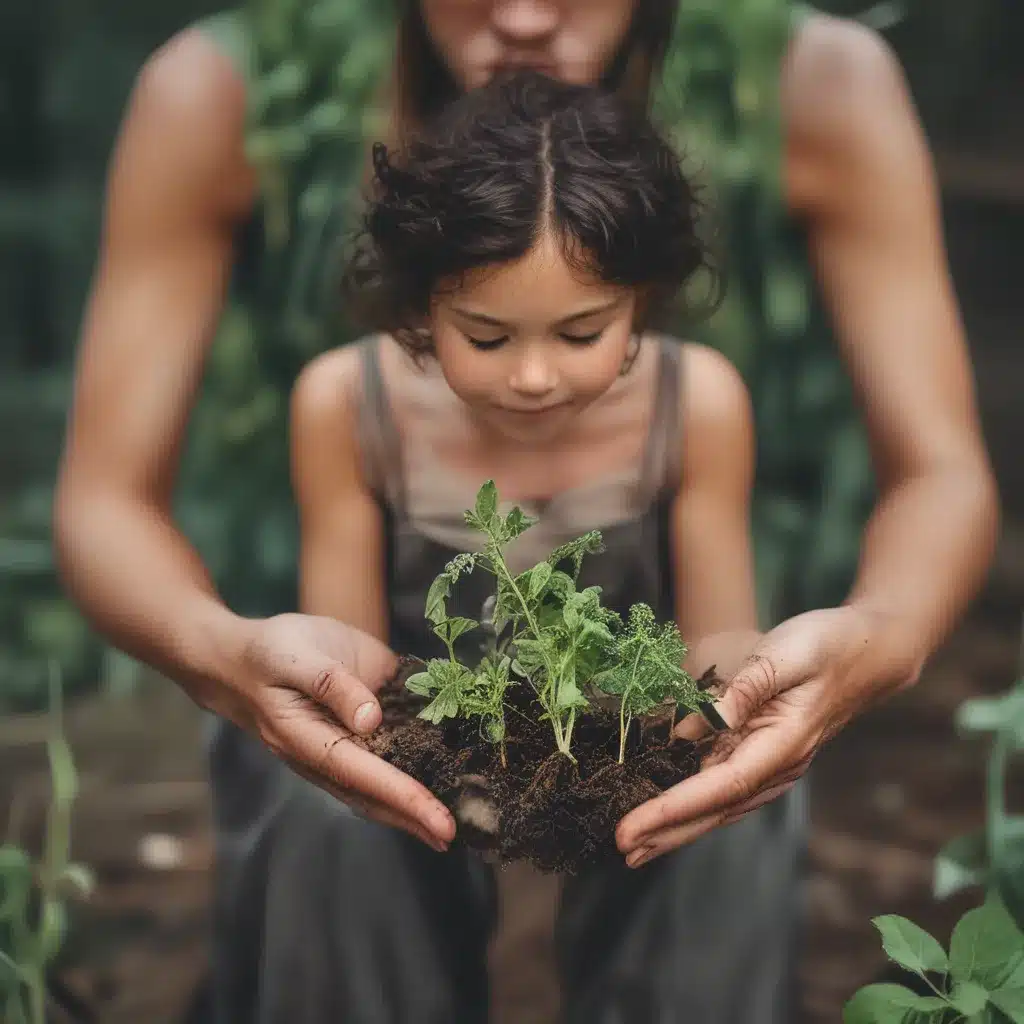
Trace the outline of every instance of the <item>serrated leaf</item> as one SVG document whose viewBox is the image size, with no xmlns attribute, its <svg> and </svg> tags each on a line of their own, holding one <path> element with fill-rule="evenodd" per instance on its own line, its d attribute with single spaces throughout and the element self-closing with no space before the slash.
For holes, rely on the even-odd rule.
<svg viewBox="0 0 1024 1024">
<path fill-rule="evenodd" d="M 572 580 L 577 579 L 581 570 L 583 560 L 586 555 L 600 553 L 604 550 L 603 539 L 600 531 L 594 530 L 556 549 L 549 557 L 548 562 L 556 569 L 563 561 L 570 560 L 573 566 Z"/>
<path fill-rule="evenodd" d="M 446 603 L 453 585 L 460 577 L 472 571 L 475 567 L 476 557 L 470 554 L 460 554 L 446 565 L 444 570 L 432 582 L 425 601 L 425 617 L 435 625 L 439 625 L 448 618 Z"/>
<path fill-rule="evenodd" d="M 881 934 L 884 950 L 891 959 L 909 970 L 919 973 L 930 971 L 945 972 L 949 970 L 949 960 L 942 947 L 934 937 L 913 922 L 897 915 L 883 915 L 874 919 L 873 923 Z"/>
<path fill-rule="evenodd" d="M 904 986 L 890 983 L 880 983 L 867 986 L 856 993 L 843 1009 L 843 1024 L 901 1024 L 910 1011 L 931 1015 L 937 1022 L 948 1008 L 947 1004 L 937 996 L 920 996 Z"/>
<path fill-rule="evenodd" d="M 439 693 L 431 703 L 419 712 L 418 717 L 434 724 L 439 724 L 447 718 L 457 717 L 459 713 L 459 704 L 456 694 L 448 690 Z"/>
<path fill-rule="evenodd" d="M 427 593 L 425 608 L 425 617 L 435 625 L 439 625 L 448 618 L 446 603 L 453 583 L 447 574 L 442 573 L 434 579 Z"/>
<path fill-rule="evenodd" d="M 563 610 L 563 619 L 567 628 L 571 630 L 575 630 L 579 628 L 583 620 L 583 615 L 578 604 L 570 601 L 565 606 Z"/>
<path fill-rule="evenodd" d="M 408 678 L 405 683 L 405 687 L 415 694 L 423 696 L 431 696 L 434 690 L 434 684 L 430 674 L 426 671 L 417 673 Z"/>
<path fill-rule="evenodd" d="M 479 624 L 474 620 L 462 617 L 455 617 L 447 619 L 435 626 L 434 631 L 440 638 L 454 644 L 457 639 L 466 633 L 476 629 Z"/>
<path fill-rule="evenodd" d="M 502 535 L 503 542 L 507 543 L 516 539 L 536 524 L 537 520 L 525 514 L 522 509 L 516 506 L 506 516 L 503 524 Z"/>
<path fill-rule="evenodd" d="M 542 562 L 529 571 L 529 588 L 528 595 L 531 600 L 535 600 L 539 598 L 547 587 L 552 575 L 553 570 L 550 564 L 546 562 Z"/>
<path fill-rule="evenodd" d="M 1024 958 L 1024 938 L 1002 905 L 994 899 L 989 899 L 985 904 L 964 914 L 954 929 L 950 942 L 949 968 L 954 980 L 960 983 L 972 982 L 991 990 L 1005 983 Z"/>
<path fill-rule="evenodd" d="M 584 619 L 582 625 L 581 632 L 583 640 L 597 644 L 611 644 L 614 640 L 614 636 L 605 624 L 591 619 Z"/>
<path fill-rule="evenodd" d="M 475 512 L 477 519 L 484 524 L 488 524 L 497 511 L 498 505 L 498 496 L 496 486 L 493 480 L 489 480 L 481 486 L 476 497 Z"/>
</svg>

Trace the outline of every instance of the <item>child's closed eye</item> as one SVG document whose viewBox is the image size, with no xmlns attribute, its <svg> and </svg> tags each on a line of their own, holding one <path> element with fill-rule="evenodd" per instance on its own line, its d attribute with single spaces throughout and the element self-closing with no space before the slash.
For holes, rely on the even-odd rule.
<svg viewBox="0 0 1024 1024">
<path fill-rule="evenodd" d="M 502 346 L 508 339 L 508 335 L 503 335 L 499 337 L 490 339 L 482 339 L 473 337 L 467 334 L 465 336 L 468 342 L 474 347 L 480 350 L 487 351 L 496 349 Z"/>
<path fill-rule="evenodd" d="M 561 339 L 571 344 L 578 345 L 587 345 L 592 344 L 599 340 L 603 334 L 604 328 L 587 334 L 575 334 L 563 333 L 559 335 Z"/>
</svg>

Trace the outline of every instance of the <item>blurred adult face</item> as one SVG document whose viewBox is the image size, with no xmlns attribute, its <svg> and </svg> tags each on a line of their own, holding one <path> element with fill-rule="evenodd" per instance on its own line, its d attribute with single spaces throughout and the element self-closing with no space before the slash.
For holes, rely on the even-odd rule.
<svg viewBox="0 0 1024 1024">
<path fill-rule="evenodd" d="M 466 91 L 485 84 L 498 73 L 528 67 L 574 84 L 595 84 L 613 60 L 628 33 L 638 0 L 419 0 L 423 22 L 437 52 L 449 68 L 455 81 Z"/>
</svg>

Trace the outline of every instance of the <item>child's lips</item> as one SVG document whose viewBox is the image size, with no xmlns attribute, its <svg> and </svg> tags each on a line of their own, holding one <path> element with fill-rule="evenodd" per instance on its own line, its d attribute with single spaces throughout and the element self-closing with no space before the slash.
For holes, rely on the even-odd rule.
<svg viewBox="0 0 1024 1024">
<path fill-rule="evenodd" d="M 567 401 L 557 402 L 543 406 L 524 408 L 514 407 L 503 405 L 496 406 L 500 411 L 516 415 L 533 417 L 549 413 L 567 407 L 570 403 Z"/>
</svg>

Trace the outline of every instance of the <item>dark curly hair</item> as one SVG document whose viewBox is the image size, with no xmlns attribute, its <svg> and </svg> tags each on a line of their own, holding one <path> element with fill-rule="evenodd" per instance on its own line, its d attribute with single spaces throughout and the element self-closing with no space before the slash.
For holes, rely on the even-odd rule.
<svg viewBox="0 0 1024 1024">
<path fill-rule="evenodd" d="M 343 274 L 343 294 L 350 312 L 366 328 L 390 333 L 415 355 L 431 351 L 431 340 L 415 327 L 428 315 L 432 297 L 443 288 L 457 287 L 466 272 L 522 258 L 546 229 L 555 232 L 569 265 L 609 283 L 644 289 L 646 323 L 702 271 L 706 271 L 713 305 L 720 281 L 700 233 L 701 209 L 696 188 L 682 172 L 677 155 L 643 110 L 620 96 L 597 87 L 569 85 L 535 72 L 521 72 L 473 91 L 456 100 L 397 153 L 380 142 L 373 147 L 374 180 L 364 220 Z"/>
</svg>

